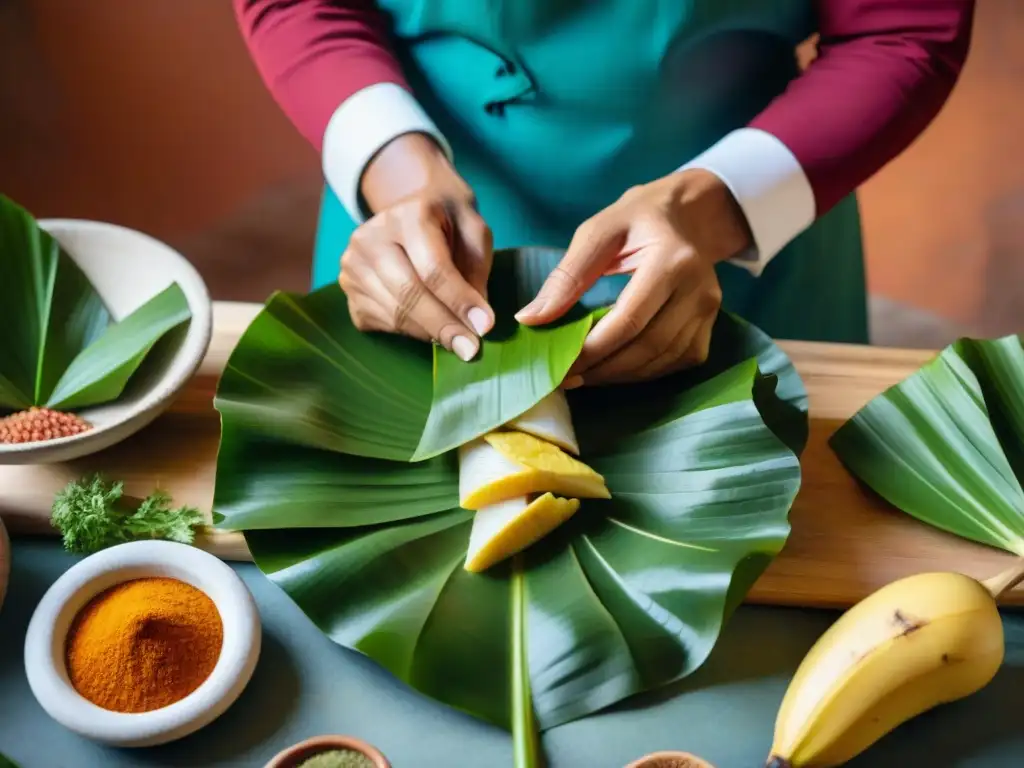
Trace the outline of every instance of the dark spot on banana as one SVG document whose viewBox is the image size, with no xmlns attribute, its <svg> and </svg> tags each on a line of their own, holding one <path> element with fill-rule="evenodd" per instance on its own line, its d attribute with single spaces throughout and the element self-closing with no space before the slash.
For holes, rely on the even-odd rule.
<svg viewBox="0 0 1024 768">
<path fill-rule="evenodd" d="M 900 636 L 906 636 L 923 627 L 927 622 L 909 618 L 902 613 L 898 608 L 893 615 L 893 624 L 901 630 Z"/>
</svg>

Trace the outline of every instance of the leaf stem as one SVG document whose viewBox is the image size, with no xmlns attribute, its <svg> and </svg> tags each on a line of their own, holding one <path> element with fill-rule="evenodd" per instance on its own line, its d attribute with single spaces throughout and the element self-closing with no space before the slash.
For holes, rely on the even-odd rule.
<svg viewBox="0 0 1024 768">
<path fill-rule="evenodd" d="M 1016 561 L 1014 565 L 1009 568 L 990 578 L 981 582 L 986 589 L 992 594 L 993 598 L 997 599 L 1024 580 L 1024 556 Z"/>
<path fill-rule="evenodd" d="M 526 608 L 525 581 L 521 556 L 517 555 L 513 558 L 511 581 L 512 669 L 511 693 L 512 701 L 512 714 L 513 762 L 514 768 L 542 768 L 539 758 L 526 652 Z"/>
</svg>

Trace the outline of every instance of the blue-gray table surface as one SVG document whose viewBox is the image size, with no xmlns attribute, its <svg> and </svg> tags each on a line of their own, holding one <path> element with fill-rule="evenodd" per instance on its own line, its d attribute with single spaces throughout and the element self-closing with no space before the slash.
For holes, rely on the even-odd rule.
<svg viewBox="0 0 1024 768">
<path fill-rule="evenodd" d="M 263 624 L 263 651 L 253 679 L 236 704 L 210 726 L 187 738 L 159 747 L 132 750 L 107 748 L 83 739 L 49 719 L 30 693 L 23 667 L 24 634 L 34 606 L 57 577 L 76 561 L 53 540 L 15 539 L 8 595 L 0 613 L 0 751 L 26 768 L 84 768 L 261 766 L 280 749 L 311 736 L 330 733 L 353 734 L 378 746 L 397 768 L 499 768 L 512 765 L 509 734 L 431 701 L 394 680 L 369 660 L 330 642 L 277 587 L 250 564 L 234 565 L 258 602 Z M 637 698 L 606 712 L 549 731 L 542 738 L 549 768 L 619 768 L 642 754 L 660 749 L 685 749 L 706 758 L 718 768 L 758 768 L 771 742 L 775 714 L 789 679 L 805 652 L 838 614 L 832 612 L 746 606 L 736 614 L 707 665 L 681 684 Z M 971 698 L 939 708 L 906 724 L 850 764 L 850 768 L 1020 768 L 1024 761 L 1024 613 L 1004 613 L 1008 652 L 1004 667 L 988 687 Z"/>
</svg>

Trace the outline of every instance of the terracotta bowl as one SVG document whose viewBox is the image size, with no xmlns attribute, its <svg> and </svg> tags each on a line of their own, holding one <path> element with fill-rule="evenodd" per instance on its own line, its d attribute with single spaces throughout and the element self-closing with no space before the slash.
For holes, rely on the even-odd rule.
<svg viewBox="0 0 1024 768">
<path fill-rule="evenodd" d="M 361 752 L 372 761 L 377 768 L 391 768 L 391 764 L 378 749 L 363 741 L 353 737 L 337 735 L 325 735 L 311 738 L 294 745 L 278 753 L 263 768 L 296 768 L 304 761 L 319 753 L 332 750 L 345 749 Z"/>
<path fill-rule="evenodd" d="M 646 755 L 629 764 L 626 768 L 715 768 L 710 763 L 689 753 L 676 751 L 661 751 Z"/>
</svg>

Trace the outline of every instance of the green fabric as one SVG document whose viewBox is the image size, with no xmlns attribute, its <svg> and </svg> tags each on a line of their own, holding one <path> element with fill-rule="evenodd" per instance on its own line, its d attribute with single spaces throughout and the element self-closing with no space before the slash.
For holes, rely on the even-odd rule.
<svg viewBox="0 0 1024 768">
<path fill-rule="evenodd" d="M 582 4 L 576 0 L 524 0 L 470 4 L 447 0 L 386 0 L 380 4 L 393 15 L 397 51 L 417 97 L 452 145 L 457 167 L 476 192 L 482 214 L 492 229 L 497 247 L 532 245 L 566 246 L 580 222 L 615 201 L 624 190 L 672 172 L 733 129 L 744 126 L 774 98 L 798 72 L 793 48 L 814 30 L 813 13 L 807 0 L 687 2 L 651 4 L 634 0 Z M 858 213 L 852 197 L 838 206 L 780 253 L 757 280 L 733 264 L 720 267 L 726 306 L 778 337 L 855 342 L 867 342 L 866 308 Z M 312 280 L 316 288 L 337 279 L 339 258 L 354 226 L 331 191 L 325 190 Z M 505 103 L 504 111 L 494 112 L 495 103 Z"/>
</svg>

